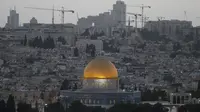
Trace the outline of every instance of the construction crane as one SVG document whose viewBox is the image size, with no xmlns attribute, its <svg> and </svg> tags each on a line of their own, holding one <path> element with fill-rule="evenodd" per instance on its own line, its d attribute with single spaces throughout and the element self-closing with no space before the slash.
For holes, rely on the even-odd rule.
<svg viewBox="0 0 200 112">
<path fill-rule="evenodd" d="M 137 30 L 137 22 L 138 16 L 142 16 L 143 15 L 139 14 L 128 12 L 122 12 L 129 15 L 134 15 L 135 17 L 135 21 L 134 19 L 135 22 L 135 26 Z M 116 11 L 114 10 L 108 10 L 111 11 Z M 117 10 L 116 12 L 118 12 Z M 125 21 L 124 20 L 124 22 L 125 22 Z"/>
<path fill-rule="evenodd" d="M 157 17 L 158 21 L 161 21 L 166 18 L 164 17 Z"/>
<path fill-rule="evenodd" d="M 54 7 L 51 9 L 46 8 L 42 8 L 28 7 L 23 7 L 26 8 L 30 9 L 43 10 L 52 11 L 52 24 L 54 24 L 54 11 L 58 11 L 61 12 L 61 23 L 64 24 L 64 16 L 65 12 L 69 12 L 73 13 L 76 11 L 72 10 L 65 10 L 63 6 L 61 9 L 54 9 Z"/>
<path fill-rule="evenodd" d="M 129 34 L 130 32 L 130 28 L 131 22 L 134 22 L 134 20 L 131 20 L 129 16 L 129 20 L 127 21 L 118 21 L 121 22 L 128 22 L 128 31 L 126 31 L 126 34 L 127 36 L 131 34 Z"/>
<path fill-rule="evenodd" d="M 127 14 L 136 16 L 135 17 L 135 29 L 137 29 L 137 22 L 138 16 L 143 16 L 140 14 L 133 13 L 129 12 L 125 13 Z"/>
<path fill-rule="evenodd" d="M 142 29 L 144 25 L 144 9 L 147 8 L 151 8 L 151 6 L 144 6 L 144 4 L 140 5 L 142 6 L 131 6 L 131 5 L 128 7 L 140 7 L 142 11 L 141 17 L 142 16 L 141 20 L 142 22 L 142 27 L 141 25 Z"/>
</svg>

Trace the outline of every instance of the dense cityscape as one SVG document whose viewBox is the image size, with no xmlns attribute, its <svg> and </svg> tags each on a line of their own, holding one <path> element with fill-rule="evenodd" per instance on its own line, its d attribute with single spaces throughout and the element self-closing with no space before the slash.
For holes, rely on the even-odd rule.
<svg viewBox="0 0 200 112">
<path fill-rule="evenodd" d="M 19 26 L 19 14 L 16 9 L 11 9 L 5 27 L 0 28 L 0 112 L 200 112 L 200 94 L 200 26 L 193 26 L 192 21 L 184 20 L 168 20 L 163 17 L 158 17 L 156 21 L 152 21 L 144 13 L 145 10 L 151 10 L 151 6 L 142 5 L 137 7 L 143 10 L 137 13 L 127 12 L 127 6 L 125 2 L 118 0 L 109 12 L 103 12 L 95 16 L 91 16 L 78 18 L 77 24 L 67 23 L 64 22 L 64 13 L 77 13 L 73 10 L 64 10 L 50 9 L 31 7 L 24 7 L 28 10 L 47 10 L 53 12 L 52 19 L 52 23 L 47 24 L 39 23 L 36 17 L 31 18 L 29 23 L 25 23 Z M 54 11 L 58 11 L 62 13 L 61 20 L 61 25 L 54 22 Z"/>
</svg>

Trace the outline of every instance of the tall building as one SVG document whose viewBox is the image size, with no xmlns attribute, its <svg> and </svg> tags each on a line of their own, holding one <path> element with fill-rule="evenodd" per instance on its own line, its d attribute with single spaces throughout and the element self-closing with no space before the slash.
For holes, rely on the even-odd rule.
<svg viewBox="0 0 200 112">
<path fill-rule="evenodd" d="M 100 15 L 94 16 L 89 16 L 86 18 L 80 18 L 77 23 L 78 27 L 80 32 L 82 32 L 86 29 L 92 27 L 92 25 L 94 25 L 93 28 L 94 26 L 97 32 L 104 31 L 107 35 L 108 31 L 108 27 L 112 26 L 113 22 L 112 18 L 109 12 L 105 12 L 103 13 L 98 14 Z"/>
<path fill-rule="evenodd" d="M 113 10 L 112 8 L 111 13 L 109 12 L 100 13 L 99 15 L 93 16 L 89 16 L 86 18 L 80 18 L 77 23 L 79 31 L 82 32 L 86 29 L 91 27 L 94 22 L 94 26 L 98 33 L 98 31 L 103 31 L 106 35 L 110 35 L 111 29 L 113 27 L 125 28 L 126 26 L 126 4 L 122 1 L 117 1 L 116 4 L 113 5 Z"/>
<path fill-rule="evenodd" d="M 19 15 L 16 11 L 15 8 L 14 10 L 10 10 L 10 14 L 7 19 L 7 25 L 6 26 L 10 28 L 14 29 L 18 27 L 19 27 Z"/>
<path fill-rule="evenodd" d="M 111 14 L 113 18 L 113 19 L 115 22 L 116 23 L 121 27 L 124 28 L 126 27 L 126 21 L 125 23 L 126 19 L 126 3 L 125 5 L 124 1 L 122 1 L 118 0 L 115 5 L 114 3 L 113 5 L 113 9 Z"/>
</svg>

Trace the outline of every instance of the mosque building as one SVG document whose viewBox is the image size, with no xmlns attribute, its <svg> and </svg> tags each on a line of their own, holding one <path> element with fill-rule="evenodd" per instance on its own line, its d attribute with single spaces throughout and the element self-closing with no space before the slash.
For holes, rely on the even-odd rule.
<svg viewBox="0 0 200 112">
<path fill-rule="evenodd" d="M 104 58 L 97 58 L 95 59 L 94 59 L 85 67 L 83 79 L 82 80 L 83 88 L 79 90 L 75 91 L 70 91 L 62 90 L 61 93 L 62 98 L 61 99 L 66 105 L 78 100 L 79 101 L 84 104 L 88 106 L 99 106 L 103 107 L 108 108 L 115 104 L 116 103 L 124 102 L 125 103 L 129 102 L 132 103 L 139 103 L 141 100 L 141 91 L 127 92 L 119 89 L 119 82 L 118 73 L 116 68 L 115 65 L 108 60 Z"/>
</svg>

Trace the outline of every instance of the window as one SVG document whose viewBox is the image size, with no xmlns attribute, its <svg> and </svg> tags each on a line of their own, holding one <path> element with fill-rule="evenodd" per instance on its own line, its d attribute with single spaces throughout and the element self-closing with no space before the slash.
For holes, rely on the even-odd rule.
<svg viewBox="0 0 200 112">
<path fill-rule="evenodd" d="M 178 97 L 177 95 L 177 104 L 180 104 L 181 101 L 179 100 L 181 100 L 179 95 Z"/>
<path fill-rule="evenodd" d="M 184 104 L 184 96 L 181 96 L 181 104 Z"/>
<path fill-rule="evenodd" d="M 98 105 L 100 103 L 98 99 L 97 102 Z"/>
<path fill-rule="evenodd" d="M 112 100 L 110 100 L 110 104 L 112 104 Z"/>
<path fill-rule="evenodd" d="M 173 96 L 173 104 L 174 104 L 178 103 L 176 101 L 176 96 Z"/>
<path fill-rule="evenodd" d="M 87 100 L 85 98 L 85 104 L 87 104 Z"/>
</svg>

